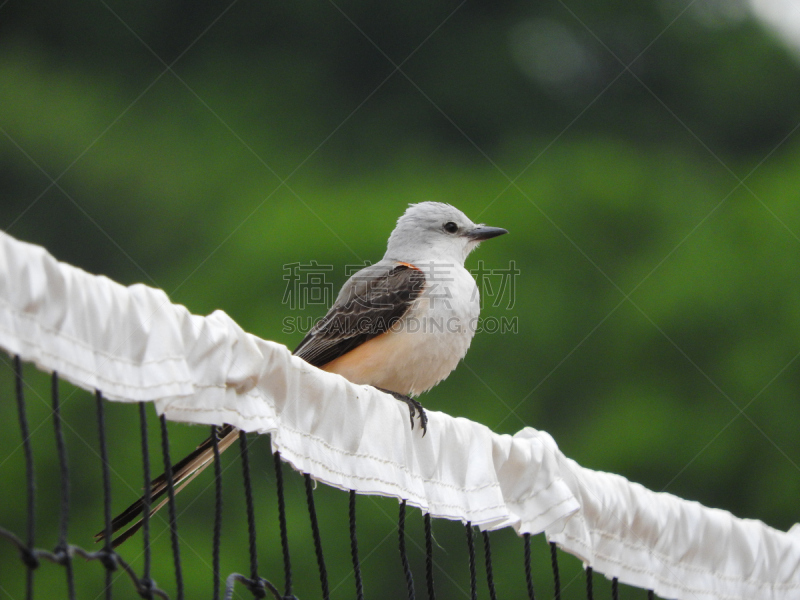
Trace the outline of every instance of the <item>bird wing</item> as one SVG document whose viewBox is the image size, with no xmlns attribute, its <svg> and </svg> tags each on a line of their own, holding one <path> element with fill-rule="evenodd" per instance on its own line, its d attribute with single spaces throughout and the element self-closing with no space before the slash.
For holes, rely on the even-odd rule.
<svg viewBox="0 0 800 600">
<path fill-rule="evenodd" d="M 314 325 L 293 353 L 316 367 L 321 367 L 369 340 L 388 331 L 408 310 L 416 298 L 422 293 L 426 281 L 424 273 L 412 265 L 401 263 L 387 267 L 379 264 L 363 269 L 351 277 L 342 289 L 336 301 L 324 318 Z"/>
</svg>

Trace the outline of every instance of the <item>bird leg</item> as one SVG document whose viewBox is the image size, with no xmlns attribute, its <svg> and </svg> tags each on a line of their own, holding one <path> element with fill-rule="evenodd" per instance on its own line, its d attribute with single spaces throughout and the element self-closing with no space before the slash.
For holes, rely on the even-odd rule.
<svg viewBox="0 0 800 600">
<path fill-rule="evenodd" d="M 428 418 L 420 402 L 406 395 L 393 391 L 382 388 L 376 388 L 383 392 L 391 395 L 398 400 L 408 405 L 410 413 L 411 428 L 413 431 L 414 425 L 414 418 L 418 410 L 420 423 L 423 433 L 423 438 L 427 431 L 427 426 Z"/>
</svg>

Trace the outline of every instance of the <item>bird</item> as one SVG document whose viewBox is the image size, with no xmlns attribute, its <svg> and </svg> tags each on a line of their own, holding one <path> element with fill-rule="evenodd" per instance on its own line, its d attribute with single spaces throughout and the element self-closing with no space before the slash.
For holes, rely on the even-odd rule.
<svg viewBox="0 0 800 600">
<path fill-rule="evenodd" d="M 408 406 L 412 431 L 417 417 L 423 437 L 427 431 L 427 416 L 417 396 L 429 390 L 448 376 L 466 354 L 476 330 L 480 309 L 479 291 L 474 278 L 464 266 L 467 256 L 483 241 L 508 233 L 506 229 L 473 223 L 463 212 L 449 204 L 428 201 L 410 205 L 400 217 L 388 240 L 386 252 L 381 260 L 358 271 L 345 282 L 327 314 L 313 325 L 293 353 L 320 369 L 343 376 L 354 384 L 370 385 L 390 394 Z M 213 461 L 213 440 L 210 436 L 190 454 L 171 468 L 176 494 Z M 113 540 L 115 547 L 133 535 L 141 527 L 145 500 L 141 497 L 111 522 L 114 534 L 136 519 L 141 519 Z M 167 481 L 163 474 L 152 481 L 150 503 L 159 502 L 151 510 L 151 516 L 166 503 Z M 217 429 L 218 449 L 221 453 L 236 440 L 239 432 L 235 427 L 226 424 Z M 106 531 L 94 535 L 97 542 L 105 539 Z"/>
</svg>

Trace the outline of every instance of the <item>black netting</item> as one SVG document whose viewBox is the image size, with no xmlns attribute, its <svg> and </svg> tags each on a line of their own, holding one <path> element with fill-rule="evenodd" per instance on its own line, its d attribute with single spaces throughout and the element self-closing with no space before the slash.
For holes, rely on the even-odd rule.
<svg viewBox="0 0 800 600">
<path fill-rule="evenodd" d="M 37 574 L 46 570 L 41 559 L 58 565 L 66 582 L 57 596 L 82 597 L 77 590 L 94 589 L 92 597 L 193 598 L 201 587 L 213 598 L 245 597 L 287 599 L 297 597 L 415 598 L 414 570 L 424 571 L 427 597 L 503 598 L 514 597 L 543 598 L 542 590 L 552 586 L 554 598 L 653 598 L 652 592 L 620 586 L 615 578 L 602 591 L 590 568 L 584 571 L 573 557 L 570 573 L 562 573 L 556 545 L 544 543 L 542 536 L 516 538 L 510 531 L 481 532 L 485 580 L 480 583 L 474 526 L 467 522 L 465 535 L 450 535 L 459 524 L 431 519 L 401 502 L 396 520 L 384 508 L 389 499 L 344 494 L 324 487 L 326 504 L 315 501 L 315 483 L 309 474 L 286 478 L 278 453 L 265 462 L 250 450 L 259 437 L 240 433 L 238 461 L 241 467 L 241 486 L 237 486 L 238 505 L 224 500 L 223 480 L 235 475 L 219 458 L 220 428 L 210 429 L 214 460 L 213 480 L 205 486 L 213 489 L 213 505 L 203 515 L 211 541 L 203 551 L 178 526 L 194 499 L 178 504 L 171 466 L 171 427 L 162 416 L 159 420 L 161 453 L 165 470 L 167 518 L 149 517 L 151 502 L 150 440 L 148 436 L 149 409 L 145 403 L 138 403 L 138 419 L 131 417 L 134 407 L 107 403 L 99 390 L 95 395 L 96 454 L 100 467 L 97 480 L 70 468 L 70 453 L 85 449 L 70 447 L 67 433 L 74 429 L 66 418 L 58 374 L 50 377 L 50 412 L 42 418 L 39 403 L 35 428 L 31 427 L 26 390 L 40 397 L 39 387 L 26 383 L 21 362 L 17 357 L 8 366 L 16 398 L 17 427 L 6 427 L 7 438 L 18 432 L 17 444 L 3 462 L 18 461 L 20 481 L 3 481 L 4 489 L 19 489 L 20 520 L 0 525 L 0 537 L 18 553 L 19 561 L 5 560 L 9 553 L 3 552 L 2 588 L 10 598 L 56 597 L 50 580 L 37 585 Z M 141 469 L 145 481 L 140 542 L 130 541 L 119 549 L 111 544 L 114 474 Z M 86 497 L 84 486 L 96 482 L 98 502 L 87 508 L 105 533 L 101 550 L 89 551 L 68 539 L 92 537 L 88 532 L 69 528 L 71 512 L 76 510 L 74 495 L 79 484 L 81 498 Z M 34 443 L 45 420 L 53 422 L 56 477 L 36 476 Z M 372 542 L 369 552 L 360 555 L 356 523 L 357 506 L 377 505 L 370 524 L 382 529 L 380 544 Z M 126 436 L 109 435 L 107 422 L 109 409 L 128 412 L 129 427 L 135 430 L 136 448 L 115 448 Z M 58 507 L 58 519 L 47 521 L 48 532 L 37 526 L 37 479 L 40 485 L 39 498 Z M 373 560 L 395 533 L 401 561 Z M 188 576 L 183 564 L 190 559 L 210 569 L 211 577 L 196 582 L 196 566 Z M 297 548 L 294 558 L 302 573 L 294 586 L 289 538 Z M 138 464 L 115 464 L 110 457 L 125 450 Z M 221 572 L 235 560 L 250 576 L 233 571 L 222 581 Z M 155 584 L 153 569 L 163 577 L 169 572 L 170 580 Z M 285 582 L 283 595 L 272 582 L 281 575 Z M 414 535 L 408 520 L 421 521 L 419 535 Z M 524 561 L 506 559 L 510 550 L 521 553 Z M 53 550 L 42 549 L 40 538 L 54 541 Z M 275 489 L 275 495 L 262 494 L 265 480 Z M 345 555 L 348 573 L 343 576 L 340 557 Z M 494 538 L 503 538 L 503 544 L 493 549 Z M 337 566 L 331 571 L 327 565 L 329 556 Z M 74 405 L 72 388 L 67 400 Z M 353 586 L 342 585 L 351 577 Z M 308 582 L 317 578 L 316 589 Z M 15 449 L 23 449 L 18 460 Z"/>
</svg>

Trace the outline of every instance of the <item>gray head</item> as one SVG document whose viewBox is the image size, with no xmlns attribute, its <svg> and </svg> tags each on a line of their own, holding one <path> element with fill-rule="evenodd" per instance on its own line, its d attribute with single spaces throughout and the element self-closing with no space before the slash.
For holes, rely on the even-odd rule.
<svg viewBox="0 0 800 600">
<path fill-rule="evenodd" d="M 481 241 L 507 233 L 505 229 L 484 226 L 473 222 L 461 211 L 450 205 L 437 202 L 423 202 L 416 204 L 412 204 L 398 220 L 397 224 L 388 241 L 387 251 L 384 258 L 409 262 L 425 262 L 433 260 L 451 260 L 463 265 L 464 261 L 470 252 L 478 246 Z"/>
</svg>

